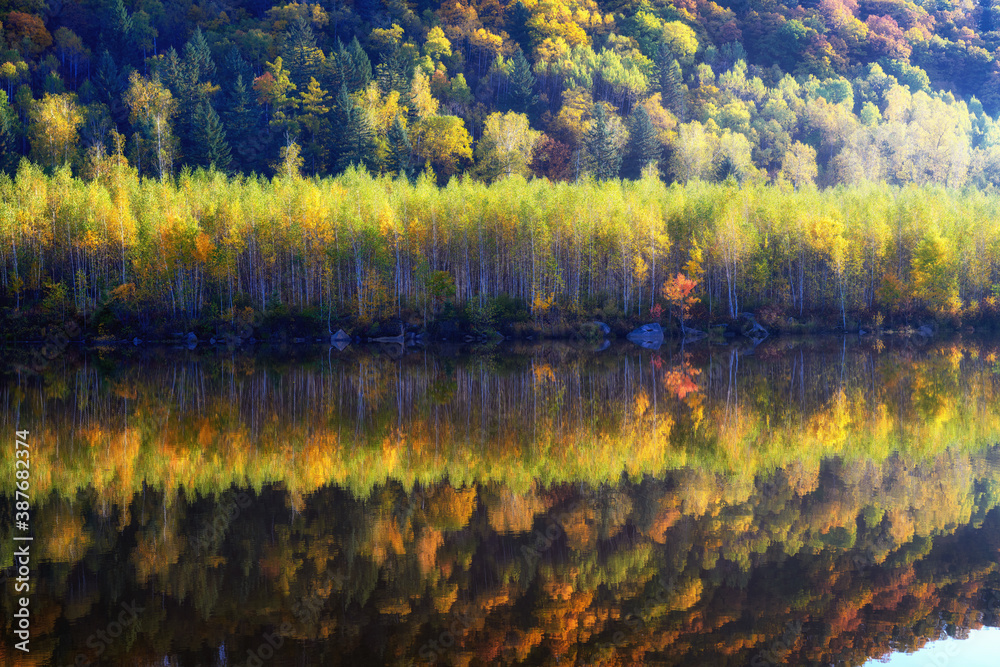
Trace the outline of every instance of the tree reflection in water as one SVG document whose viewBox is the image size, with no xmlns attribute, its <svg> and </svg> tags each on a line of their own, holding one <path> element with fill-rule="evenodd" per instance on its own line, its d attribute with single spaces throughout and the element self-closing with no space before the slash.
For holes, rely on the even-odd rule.
<svg viewBox="0 0 1000 667">
<path fill-rule="evenodd" d="M 1000 408 L 996 345 L 990 342 L 843 346 L 777 340 L 750 350 L 703 346 L 679 354 L 616 348 L 595 355 L 569 346 L 507 347 L 491 355 L 411 354 L 399 360 L 365 352 L 278 359 L 165 353 L 116 364 L 98 356 L 72 357 L 36 378 L 10 371 L 0 385 L 5 428 L 32 423 L 38 448 L 33 454 L 37 555 L 33 653 L 16 664 L 71 664 L 78 653 L 109 664 L 243 664 L 268 636 L 281 641 L 267 664 L 714 664 L 863 664 L 868 658 L 997 622 L 1000 544 Z M 100 657 L 86 643 L 131 598 L 146 608 L 136 623 Z M 3 522 L 0 556 L 12 565 L 8 522 Z M 0 650 L 6 665 L 16 657 L 7 631 Z M 9 501 L 12 480 L 1 481 Z"/>
</svg>

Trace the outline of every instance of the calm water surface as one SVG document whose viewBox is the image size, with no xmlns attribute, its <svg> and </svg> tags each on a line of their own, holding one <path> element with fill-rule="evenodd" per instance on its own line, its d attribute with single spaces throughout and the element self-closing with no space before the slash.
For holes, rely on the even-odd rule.
<svg viewBox="0 0 1000 667">
<path fill-rule="evenodd" d="M 132 350 L 85 354 L 71 349 L 37 373 L 21 362 L 23 350 L 5 351 L 0 386 L 0 467 L 14 470 L 14 428 L 31 430 L 31 654 L 14 649 L 14 475 L 0 475 L 0 562 L 7 592 L 0 599 L 0 663 L 23 665 L 632 665 L 861 665 L 890 654 L 900 664 L 974 664 L 975 655 L 997 656 L 1000 577 L 1000 340 L 780 340 L 749 347 L 708 345 L 653 351 L 620 344 L 601 351 L 582 345 L 509 345 L 480 350 L 290 349 L 250 355 L 220 350 Z"/>
</svg>

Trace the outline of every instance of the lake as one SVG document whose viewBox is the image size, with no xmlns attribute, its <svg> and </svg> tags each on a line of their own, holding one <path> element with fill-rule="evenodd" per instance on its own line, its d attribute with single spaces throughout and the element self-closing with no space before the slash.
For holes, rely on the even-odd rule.
<svg viewBox="0 0 1000 667">
<path fill-rule="evenodd" d="M 627 344 L 507 343 L 484 348 L 314 347 L 261 348 L 256 354 L 224 349 L 67 349 L 44 364 L 30 364 L 26 350 L 7 350 L 0 382 L 1 466 L 15 470 L 15 430 L 30 430 L 30 530 L 15 524 L 15 476 L 0 475 L 0 564 L 8 593 L 0 599 L 4 626 L 0 663 L 21 665 L 629 665 L 860 665 L 890 655 L 894 664 L 939 664 L 939 655 L 968 666 L 997 655 L 1000 588 L 1000 341 L 979 339 L 855 338 L 768 339 L 757 346 L 707 344 L 646 350 Z M 16 650 L 15 554 L 30 532 L 30 654 Z"/>
</svg>

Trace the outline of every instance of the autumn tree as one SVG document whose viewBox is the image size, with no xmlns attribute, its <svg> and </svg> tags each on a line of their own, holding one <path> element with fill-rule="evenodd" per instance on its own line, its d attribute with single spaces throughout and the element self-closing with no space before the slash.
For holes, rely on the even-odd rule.
<svg viewBox="0 0 1000 667">
<path fill-rule="evenodd" d="M 679 320 L 682 335 L 687 329 L 685 322 L 688 318 L 692 307 L 698 303 L 699 299 L 691 295 L 699 283 L 695 280 L 691 279 L 679 272 L 675 277 L 665 281 L 661 289 L 661 294 L 670 306 L 671 314 Z"/>
<path fill-rule="evenodd" d="M 75 95 L 65 93 L 60 95 L 47 94 L 36 103 L 32 111 L 32 121 L 30 132 L 34 153 L 40 161 L 50 166 L 68 163 L 72 161 L 78 139 L 78 131 L 83 122 L 83 115 L 77 105 Z"/>
<path fill-rule="evenodd" d="M 491 114 L 485 121 L 483 135 L 476 148 L 478 171 L 481 177 L 489 181 L 502 177 L 510 176 L 516 173 L 524 175 L 527 171 L 534 147 L 542 133 L 531 130 L 527 116 L 522 113 L 509 112 L 505 114 L 497 113 Z"/>
<path fill-rule="evenodd" d="M 294 117 L 294 111 L 299 107 L 299 100 L 291 94 L 298 88 L 292 81 L 288 71 L 285 67 L 280 55 L 272 62 L 267 63 L 267 72 L 253 80 L 253 87 L 258 93 L 258 99 L 268 111 L 270 117 L 269 121 L 270 125 L 280 131 L 296 132 L 297 128 Z"/>
<path fill-rule="evenodd" d="M 938 229 L 932 228 L 918 244 L 913 254 L 911 270 L 915 296 L 924 301 L 928 308 L 938 312 L 953 312 L 960 305 L 957 286 L 952 245 L 949 240 L 941 235 Z"/>
<path fill-rule="evenodd" d="M 171 172 L 175 153 L 175 139 L 172 132 L 171 120 L 176 111 L 176 104 L 169 90 L 157 80 L 150 80 L 143 77 L 137 72 L 133 72 L 129 79 L 130 85 L 125 98 L 131 113 L 130 119 L 134 126 L 140 128 L 136 138 L 145 144 L 144 152 L 151 155 L 160 179 Z"/>
<path fill-rule="evenodd" d="M 425 118 L 414 125 L 411 137 L 414 155 L 420 164 L 430 163 L 437 173 L 445 177 L 449 177 L 457 173 L 461 166 L 472 159 L 471 138 L 461 118 L 454 116 L 435 116 Z"/>
<path fill-rule="evenodd" d="M 816 152 L 814 148 L 796 141 L 785 154 L 779 176 L 789 182 L 796 188 L 800 188 L 813 186 L 817 177 Z"/>
<path fill-rule="evenodd" d="M 329 119 L 330 107 L 328 94 L 314 77 L 310 77 L 309 82 L 301 92 L 300 101 L 302 112 L 300 122 L 304 132 L 303 142 L 304 148 L 304 157 L 309 161 L 311 169 L 315 174 L 324 171 L 328 162 L 330 135 Z M 352 119 L 355 111 L 351 111 Z"/>
</svg>

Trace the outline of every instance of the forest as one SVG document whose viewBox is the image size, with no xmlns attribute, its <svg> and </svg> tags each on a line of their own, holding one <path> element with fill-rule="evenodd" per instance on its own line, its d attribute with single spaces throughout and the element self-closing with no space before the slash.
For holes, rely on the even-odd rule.
<svg viewBox="0 0 1000 667">
<path fill-rule="evenodd" d="M 657 178 L 560 183 L 514 176 L 492 184 L 457 178 L 441 188 L 426 174 L 413 183 L 352 169 L 336 178 L 226 176 L 217 171 L 187 172 L 170 181 L 141 178 L 119 161 L 93 181 L 74 178 L 64 169 L 48 177 L 38 166 L 24 163 L 13 179 L 0 176 L 0 287 L 6 294 L 8 338 L 31 322 L 76 319 L 83 329 L 120 339 L 199 322 L 202 337 L 262 335 L 276 319 L 299 317 L 308 335 L 330 334 L 340 326 L 361 334 L 380 321 L 397 318 L 419 328 L 440 319 L 460 320 L 473 333 L 532 331 L 570 319 L 596 318 L 613 324 L 638 319 L 692 317 L 698 320 L 732 320 L 752 308 L 766 326 L 801 331 L 826 312 L 838 328 L 879 330 L 893 322 L 935 318 L 951 326 L 993 326 L 1000 311 L 1000 196 L 978 190 L 870 184 L 800 191 L 759 184 L 693 182 L 668 186 Z"/>
<path fill-rule="evenodd" d="M 167 322 L 171 328 L 247 331 L 268 318 L 300 317 L 312 333 L 335 321 L 356 333 L 391 318 L 422 327 L 434 319 L 458 320 L 466 333 L 482 333 L 523 322 L 543 331 L 553 321 L 680 319 L 732 321 L 749 308 L 776 327 L 812 324 L 851 330 L 935 320 L 953 327 L 995 325 L 998 295 L 995 188 L 1000 182 L 1000 25 L 1000 3 L 965 0 L 821 0 L 800 3 L 692 0 L 446 0 L 354 0 L 273 5 L 259 0 L 165 4 L 157 0 L 3 0 L 0 4 L 0 293 L 7 332 L 74 317 L 94 335 L 129 337 Z"/>
</svg>

